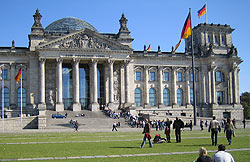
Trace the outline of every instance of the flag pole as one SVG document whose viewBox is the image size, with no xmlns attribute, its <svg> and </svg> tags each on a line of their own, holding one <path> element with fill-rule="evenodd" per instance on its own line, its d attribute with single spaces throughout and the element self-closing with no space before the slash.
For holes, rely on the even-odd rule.
<svg viewBox="0 0 250 162">
<path fill-rule="evenodd" d="M 206 6 L 206 25 L 208 23 L 207 16 L 207 10 L 208 12 L 207 7 L 207 0 L 205 4 Z"/>
<path fill-rule="evenodd" d="M 2 127 L 4 133 L 4 66 L 3 64 L 1 68 L 2 74 Z"/>
<path fill-rule="evenodd" d="M 21 131 L 22 129 L 22 76 L 23 78 L 22 73 L 22 68 L 21 71 L 21 101 L 20 99 L 21 105 L 21 109 L 20 107 L 21 111 L 20 109 L 21 115 Z"/>
<path fill-rule="evenodd" d="M 192 25 L 191 12 L 191 8 L 189 8 L 190 16 L 191 36 L 191 44 L 192 60 L 192 64 L 193 80 L 193 109 L 194 121 L 194 125 L 196 125 L 196 95 L 195 80 L 195 70 L 194 65 L 195 67 L 194 62 L 194 56 L 193 41 L 193 36 Z"/>
</svg>

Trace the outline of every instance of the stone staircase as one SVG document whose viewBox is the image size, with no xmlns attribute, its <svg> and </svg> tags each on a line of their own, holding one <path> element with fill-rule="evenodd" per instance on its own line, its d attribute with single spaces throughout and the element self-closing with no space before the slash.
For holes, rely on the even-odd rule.
<svg viewBox="0 0 250 162">
<path fill-rule="evenodd" d="M 94 112 L 86 110 L 82 110 L 82 111 L 77 112 L 69 111 L 64 111 L 59 113 L 65 115 L 63 114 L 67 113 L 67 118 L 59 119 L 53 119 L 51 116 L 57 112 L 53 111 L 47 111 L 46 114 L 46 122 L 47 124 L 45 129 L 53 130 L 62 129 L 66 130 L 70 130 L 74 129 L 73 125 L 71 123 L 70 125 L 70 120 L 76 120 L 80 124 L 79 129 L 80 130 L 94 130 L 96 131 L 105 129 L 105 130 L 109 129 L 111 130 L 114 122 L 120 122 L 121 125 L 120 128 L 129 128 L 129 127 L 124 118 L 116 119 L 111 118 L 107 116 L 102 112 Z M 80 115 L 82 114 L 86 115 L 83 117 Z"/>
</svg>

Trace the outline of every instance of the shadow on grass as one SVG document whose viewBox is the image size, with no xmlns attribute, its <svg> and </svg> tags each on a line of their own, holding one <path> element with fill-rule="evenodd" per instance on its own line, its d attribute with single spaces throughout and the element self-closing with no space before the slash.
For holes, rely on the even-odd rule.
<svg viewBox="0 0 250 162">
<path fill-rule="evenodd" d="M 134 149 L 135 148 L 140 149 L 140 147 L 109 147 L 112 148 L 125 148 Z"/>
<path fill-rule="evenodd" d="M 74 125 L 72 124 L 67 124 L 69 123 L 65 124 L 54 124 L 57 126 L 65 127 L 70 128 L 74 128 Z M 79 126 L 83 126 L 87 124 L 85 124 L 79 124 Z"/>
<path fill-rule="evenodd" d="M 203 147 L 212 146 L 211 144 L 187 144 L 182 146 L 186 147 L 195 146 Z"/>
</svg>

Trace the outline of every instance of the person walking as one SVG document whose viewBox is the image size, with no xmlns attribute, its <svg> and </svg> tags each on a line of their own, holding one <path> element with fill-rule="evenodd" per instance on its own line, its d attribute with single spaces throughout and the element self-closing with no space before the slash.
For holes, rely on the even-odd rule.
<svg viewBox="0 0 250 162">
<path fill-rule="evenodd" d="M 229 143 L 230 146 L 232 142 L 232 136 L 234 132 L 234 127 L 232 123 L 230 118 L 227 118 L 227 122 L 225 123 L 224 134 L 226 131 L 226 137 Z"/>
<path fill-rule="evenodd" d="M 242 122 L 243 123 L 243 127 L 245 130 L 246 122 L 245 117 Z"/>
<path fill-rule="evenodd" d="M 216 145 L 215 146 L 217 145 L 217 140 L 218 130 L 220 132 L 221 129 L 220 126 L 219 122 L 217 121 L 215 116 L 213 116 L 213 119 L 210 123 L 208 131 L 208 132 L 212 131 L 211 132 L 212 145 Z"/>
<path fill-rule="evenodd" d="M 112 131 L 116 130 L 117 132 L 117 127 L 116 129 L 117 125 L 115 121 L 113 124 L 113 126 Z"/>
<path fill-rule="evenodd" d="M 74 125 L 75 131 L 78 131 L 79 124 L 77 120 L 74 122 Z"/>
<path fill-rule="evenodd" d="M 184 123 L 180 118 L 179 120 L 177 116 L 176 119 L 173 124 L 173 129 L 175 129 L 176 142 L 179 143 L 181 142 L 181 128 L 184 128 Z"/>
<path fill-rule="evenodd" d="M 166 138 L 168 143 L 171 143 L 170 138 L 171 140 L 170 135 L 170 130 L 172 122 L 171 119 L 170 121 L 168 117 L 167 120 L 165 123 L 165 130 Z"/>
<path fill-rule="evenodd" d="M 210 158 L 207 154 L 207 152 L 206 148 L 202 147 L 201 147 L 199 151 L 199 158 L 195 161 L 198 162 L 212 162 L 211 156 Z"/>
<path fill-rule="evenodd" d="M 145 126 L 142 133 L 144 134 L 143 142 L 142 143 L 140 147 L 143 148 L 144 148 L 145 142 L 146 144 L 146 139 L 148 139 L 149 143 L 149 145 L 152 149 L 153 145 L 151 139 L 151 135 L 150 134 L 151 130 L 150 125 L 147 119 L 145 119 Z"/>
<path fill-rule="evenodd" d="M 232 155 L 229 153 L 225 151 L 225 146 L 222 144 L 221 143 L 218 147 L 218 151 L 213 155 L 212 160 L 214 162 L 235 162 L 235 161 Z"/>
</svg>

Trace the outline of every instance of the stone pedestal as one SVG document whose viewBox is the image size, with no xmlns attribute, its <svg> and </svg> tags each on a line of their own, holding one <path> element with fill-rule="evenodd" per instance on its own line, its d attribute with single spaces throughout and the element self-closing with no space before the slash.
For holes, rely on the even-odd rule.
<svg viewBox="0 0 250 162">
<path fill-rule="evenodd" d="M 100 111 L 100 108 L 98 103 L 93 103 L 89 105 L 89 110 L 92 111 Z"/>
<path fill-rule="evenodd" d="M 74 111 L 81 111 L 81 104 L 79 103 L 74 103 L 72 109 Z"/>
<path fill-rule="evenodd" d="M 57 112 L 64 111 L 64 104 L 62 103 L 57 103 L 56 106 L 56 110 Z"/>
</svg>

